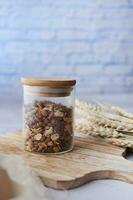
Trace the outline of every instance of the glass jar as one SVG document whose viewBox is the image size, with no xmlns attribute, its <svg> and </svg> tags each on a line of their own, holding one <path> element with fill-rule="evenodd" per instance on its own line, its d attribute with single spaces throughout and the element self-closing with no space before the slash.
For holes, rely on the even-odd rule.
<svg viewBox="0 0 133 200">
<path fill-rule="evenodd" d="M 70 79 L 59 79 L 29 78 L 23 77 L 21 80 L 24 90 L 24 103 L 23 120 L 23 124 L 24 146 L 25 150 L 32 152 L 43 153 L 63 153 L 69 151 L 73 148 L 73 138 L 74 134 L 73 131 L 73 127 L 74 119 L 73 118 L 75 89 L 76 80 Z"/>
</svg>

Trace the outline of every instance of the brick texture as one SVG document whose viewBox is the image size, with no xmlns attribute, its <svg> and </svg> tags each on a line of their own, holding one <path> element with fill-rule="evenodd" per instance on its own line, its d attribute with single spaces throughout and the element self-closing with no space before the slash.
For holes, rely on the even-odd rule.
<svg viewBox="0 0 133 200">
<path fill-rule="evenodd" d="M 24 75 L 49 76 L 62 76 L 75 77 L 78 82 L 78 92 L 81 93 L 129 93 L 133 92 L 133 0 L 93 0 L 95 1 L 79 0 L 1 0 L 0 3 L 0 88 L 10 87 L 20 87 L 20 77 Z"/>
</svg>

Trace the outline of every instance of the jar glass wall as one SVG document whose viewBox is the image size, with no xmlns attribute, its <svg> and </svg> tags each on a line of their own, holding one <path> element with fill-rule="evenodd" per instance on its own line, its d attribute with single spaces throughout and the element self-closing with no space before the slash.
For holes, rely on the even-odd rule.
<svg viewBox="0 0 133 200">
<path fill-rule="evenodd" d="M 75 85 L 76 81 L 68 79 L 52 79 L 22 78 L 22 80 L 24 91 L 24 95 L 23 118 L 23 124 L 24 146 L 25 150 L 32 152 L 45 153 L 61 153 L 69 151 L 73 148 L 73 140 L 74 132 L 73 134 L 74 116 L 74 109 L 75 89 Z"/>
</svg>

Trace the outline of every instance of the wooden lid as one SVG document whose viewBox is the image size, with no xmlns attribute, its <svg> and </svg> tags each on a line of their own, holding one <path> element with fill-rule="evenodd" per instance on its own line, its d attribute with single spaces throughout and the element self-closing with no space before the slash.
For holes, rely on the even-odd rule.
<svg viewBox="0 0 133 200">
<path fill-rule="evenodd" d="M 28 77 L 23 77 L 22 76 L 21 81 L 23 85 L 36 86 L 43 86 L 58 87 L 67 87 L 74 86 L 76 84 L 76 80 L 72 79 L 62 78 L 44 78 Z"/>
</svg>

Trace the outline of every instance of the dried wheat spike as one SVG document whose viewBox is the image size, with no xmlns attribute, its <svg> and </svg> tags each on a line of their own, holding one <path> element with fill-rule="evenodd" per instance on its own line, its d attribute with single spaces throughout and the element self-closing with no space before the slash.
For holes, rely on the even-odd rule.
<svg viewBox="0 0 133 200">
<path fill-rule="evenodd" d="M 75 105 L 81 109 L 90 110 L 94 111 L 99 112 L 101 111 L 101 107 L 96 105 L 85 102 L 81 101 L 77 99 L 76 99 L 75 103 L 77 104 Z"/>
<path fill-rule="evenodd" d="M 115 129 L 120 132 L 122 131 L 125 132 L 131 132 L 132 134 L 133 130 L 133 124 L 124 123 L 122 122 L 116 121 L 101 117 L 94 116 L 90 116 L 88 119 L 89 121 L 104 127 L 110 127 Z"/>
<path fill-rule="evenodd" d="M 87 111 L 93 111 L 97 113 L 101 113 L 102 115 L 106 116 L 111 119 L 119 121 L 121 121 L 129 123 L 133 123 L 133 114 L 131 113 L 129 113 L 123 109 L 119 107 L 111 105 L 112 104 L 102 104 L 98 105 L 90 104 L 86 102 L 81 101 L 77 99 L 76 100 L 76 105 L 78 109 L 81 109 Z M 110 113 L 109 110 L 112 110 L 113 112 L 113 114 Z"/>
<path fill-rule="evenodd" d="M 133 142 L 125 139 L 124 139 L 110 138 L 112 139 L 108 139 L 108 141 L 115 145 L 122 147 L 128 148 L 126 147 L 133 148 Z"/>
<path fill-rule="evenodd" d="M 133 119 L 133 114 L 128 112 L 124 109 L 117 106 L 114 106 L 112 105 L 111 109 L 120 115 L 128 118 Z"/>
<path fill-rule="evenodd" d="M 75 130 L 80 131 L 85 134 L 88 135 L 97 136 L 110 138 L 111 137 L 113 138 L 124 137 L 124 135 L 113 129 L 109 128 L 105 128 L 97 125 L 97 127 L 95 124 L 81 123 L 80 124 L 79 122 L 75 124 Z"/>
<path fill-rule="evenodd" d="M 76 107 L 75 110 L 75 112 L 85 118 L 89 116 L 89 114 L 85 111 Z"/>
<path fill-rule="evenodd" d="M 78 99 L 76 99 L 76 105 L 78 108 L 88 111 L 86 110 L 91 110 L 97 112 L 104 112 L 102 113 L 106 112 L 104 113 L 108 112 L 109 114 L 109 110 L 113 112 L 113 114 L 114 114 L 124 117 L 128 118 L 133 120 L 133 113 L 128 112 L 124 109 L 120 107 L 109 104 L 104 104 L 98 105 L 92 104 L 85 102 L 81 101 Z M 133 123 L 133 122 L 129 121 L 132 123 Z"/>
<path fill-rule="evenodd" d="M 108 112 L 112 111 L 111 112 L 120 116 L 122 116 L 133 120 L 133 113 L 128 112 L 124 109 L 118 106 L 115 106 L 109 103 L 105 103 L 101 104 L 100 102 L 100 105 L 104 111 Z"/>
<path fill-rule="evenodd" d="M 133 120 L 125 117 L 110 113 L 107 113 L 102 111 L 100 112 L 99 110 L 99 112 L 87 109 L 83 109 L 76 107 L 75 112 L 76 110 L 76 114 L 77 113 L 83 117 L 86 118 L 90 116 L 104 117 L 105 118 L 112 120 L 121 122 L 126 123 L 133 124 Z"/>
</svg>

